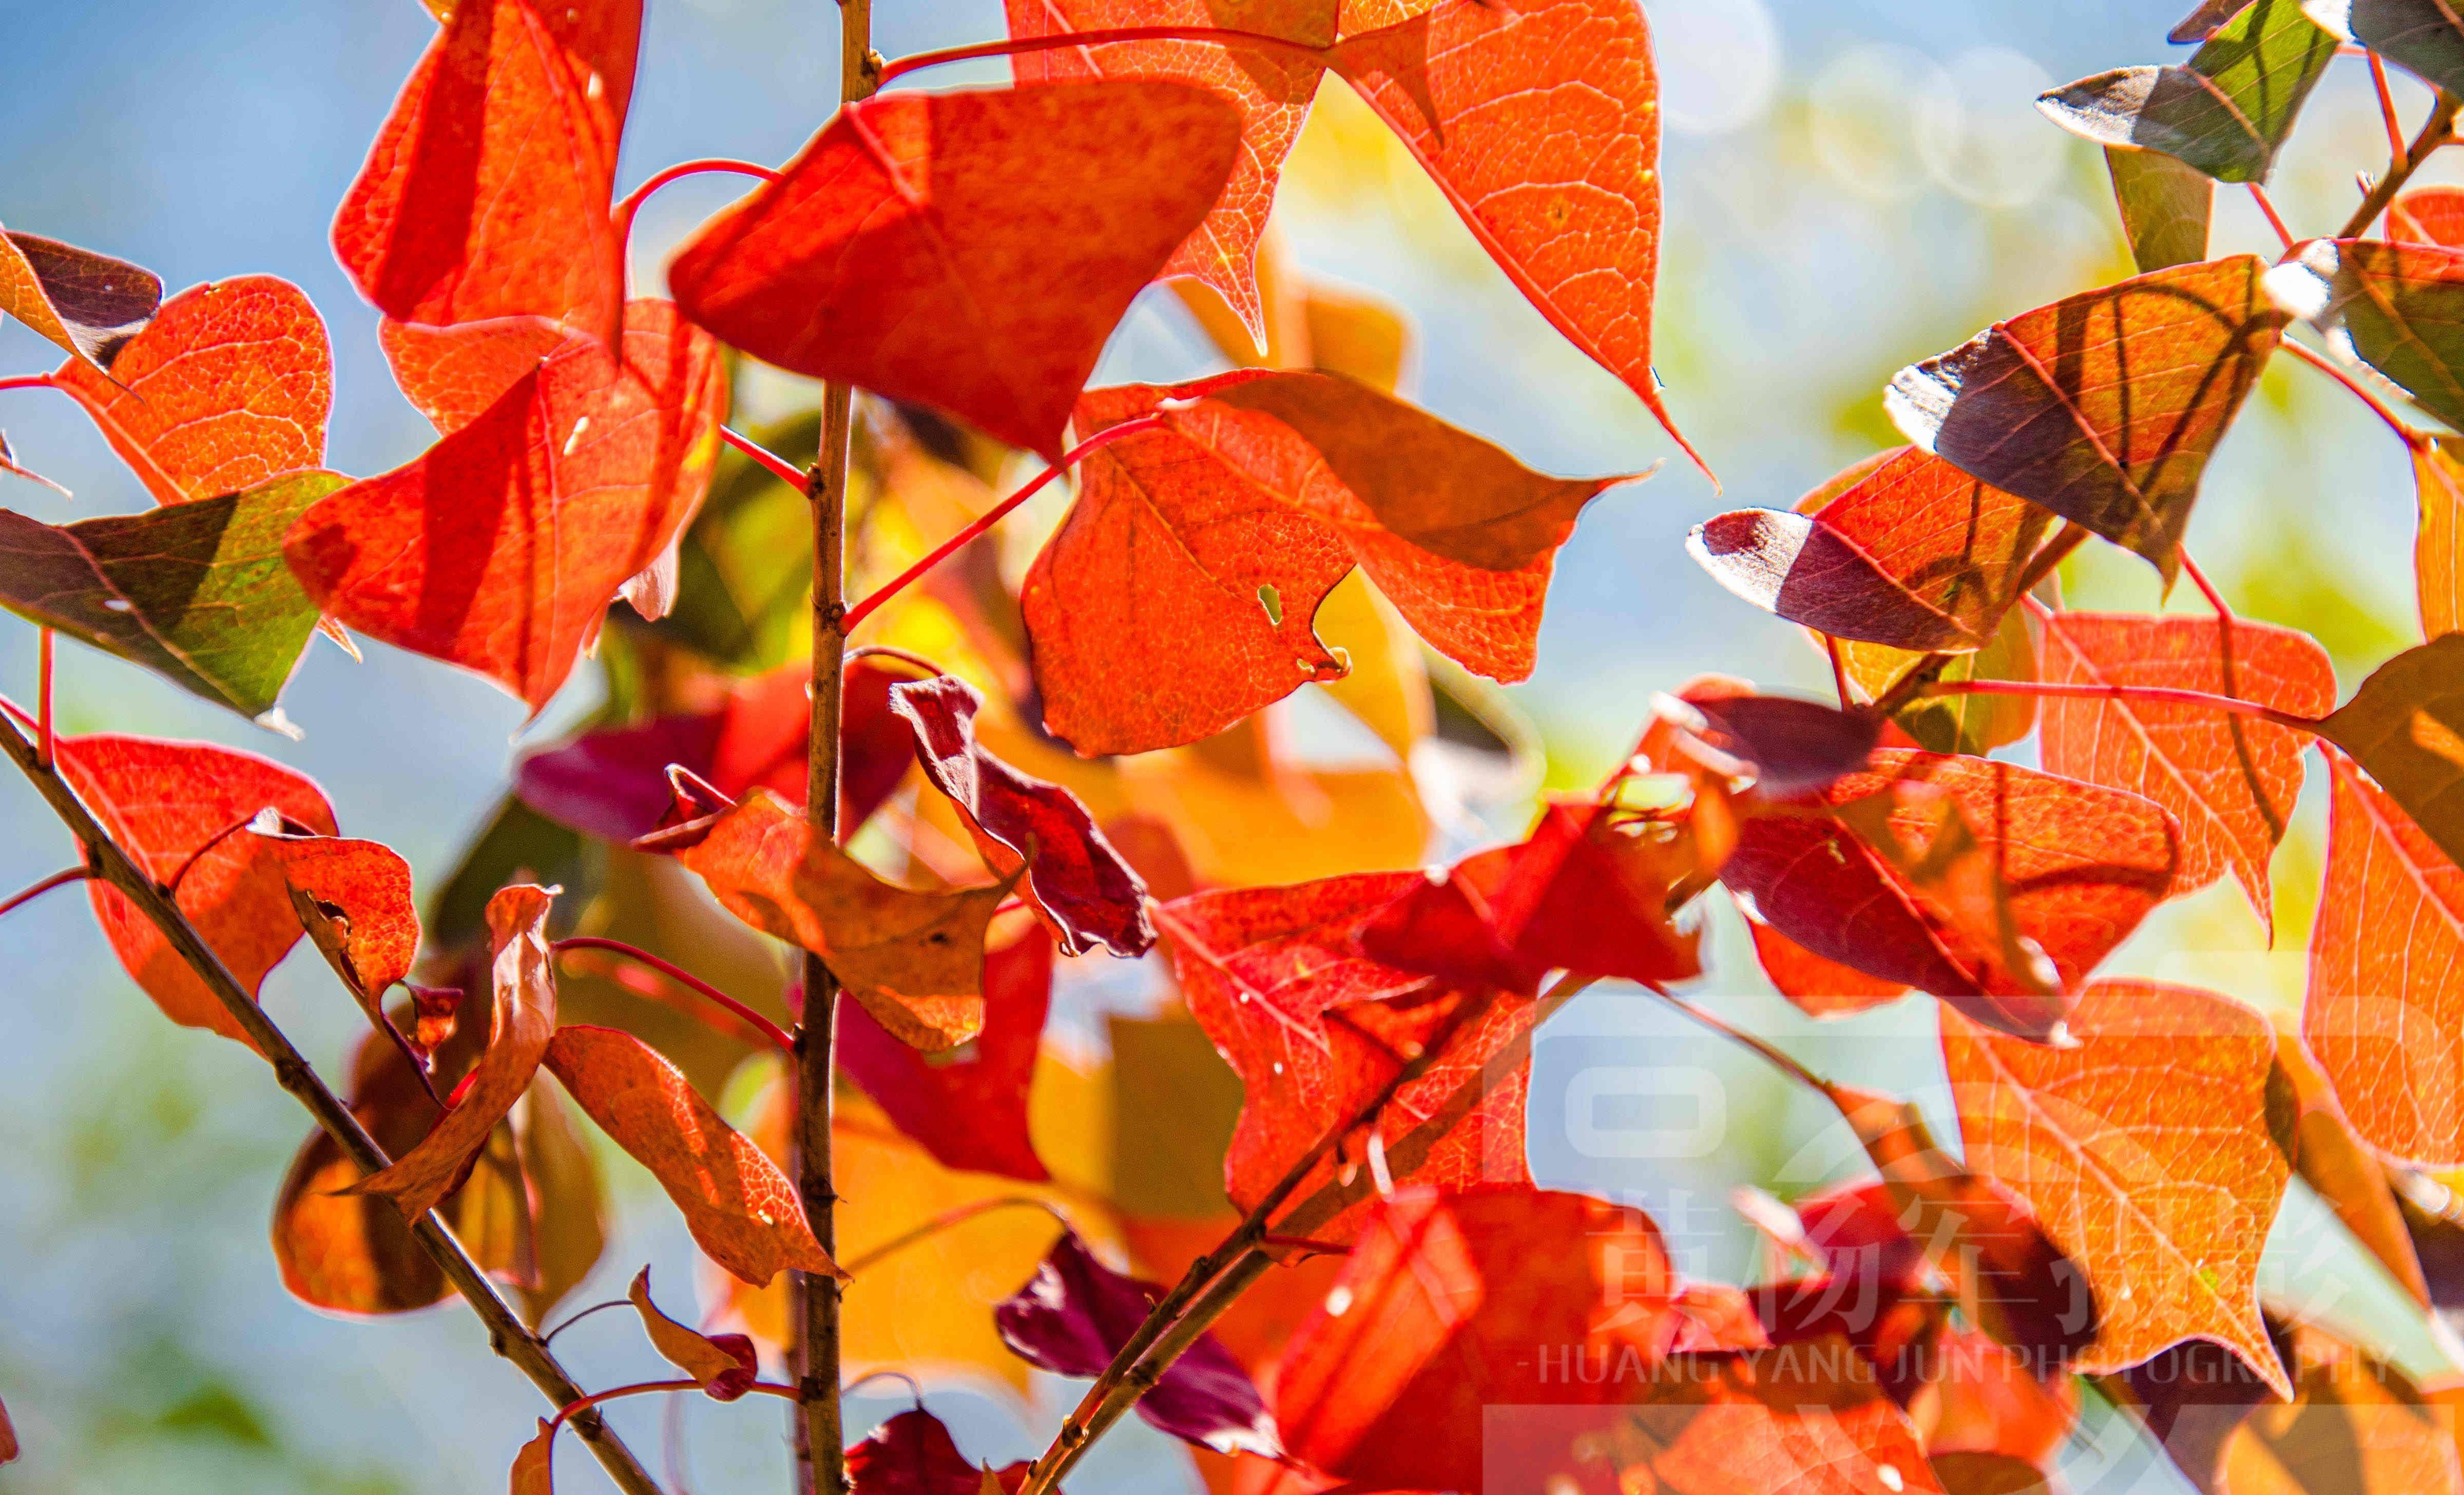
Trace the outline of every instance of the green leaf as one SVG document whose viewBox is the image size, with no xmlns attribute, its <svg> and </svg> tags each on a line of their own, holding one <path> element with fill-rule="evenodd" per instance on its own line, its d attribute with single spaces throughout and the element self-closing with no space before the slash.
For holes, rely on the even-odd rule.
<svg viewBox="0 0 2464 1495">
<path fill-rule="evenodd" d="M 2403 389 L 2421 407 L 2452 427 L 2464 430 L 2464 253 L 2429 245 L 2361 240 L 2321 240 L 2302 245 L 2299 254 L 2268 272 L 2264 288 L 2278 305 L 2310 321 Z"/>
<path fill-rule="evenodd" d="M 2464 89 L 2464 21 L 2446 0 L 2305 0 L 2302 9 L 2310 21 L 2341 40 L 2356 43 L 2409 70 L 2431 85 L 2453 92 Z"/>
<path fill-rule="evenodd" d="M 2207 259 L 2214 186 L 2212 180 L 2177 158 L 2156 151 L 2107 146 L 2104 152 L 2124 232 L 2136 266 L 2143 273 Z"/>
<path fill-rule="evenodd" d="M 759 673 L 807 652 L 810 635 L 811 518 L 808 499 L 731 446 L 722 451 L 708 495 L 680 545 L 678 590 L 668 615 L 643 627 L 737 673 Z M 811 460 L 819 442 L 819 417 L 806 416 L 756 430 L 753 438 L 773 452 L 799 464 Z"/>
<path fill-rule="evenodd" d="M 2303 14 L 2299 0 L 2259 0 L 2211 34 L 2187 65 L 2123 68 L 2078 80 L 2041 96 L 2038 108 L 2062 126 L 2101 144 L 2165 152 L 2220 181 L 2263 182 L 2303 102 L 2335 54 L 2337 40 Z"/>
<path fill-rule="evenodd" d="M 308 472 L 279 477 L 239 494 L 56 527 L 0 510 L 0 606 L 152 670 L 206 698 L 255 718 L 269 711 L 292 672 L 319 614 L 282 560 L 281 541 L 294 521 L 309 505 L 350 481 L 337 473 Z"/>
</svg>

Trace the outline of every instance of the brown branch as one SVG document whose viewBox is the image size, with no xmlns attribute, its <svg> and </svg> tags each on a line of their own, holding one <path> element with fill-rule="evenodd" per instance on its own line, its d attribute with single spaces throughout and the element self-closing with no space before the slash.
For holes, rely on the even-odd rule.
<svg viewBox="0 0 2464 1495">
<path fill-rule="evenodd" d="M 13 760 L 88 853 L 92 875 L 119 890 L 149 920 L 274 1067 L 279 1085 L 305 1108 L 348 1158 L 365 1174 L 379 1173 L 392 1161 L 350 1110 L 317 1075 L 311 1065 L 242 987 L 188 919 L 134 861 L 55 768 L 41 761 L 38 747 L 14 722 L 0 715 L 0 750 Z M 491 1283 L 440 1219 L 431 1212 L 411 1223 L 412 1234 L 424 1251 L 487 1327 L 493 1350 L 520 1369 L 558 1409 L 568 1406 L 585 1395 Z M 659 1495 L 658 1487 L 615 1433 L 592 1415 L 575 1418 L 574 1424 L 615 1484 L 629 1495 Z"/>
<path fill-rule="evenodd" d="M 2365 233 L 2412 175 L 2433 151 L 2450 141 L 2459 105 L 2457 98 L 2441 90 L 2433 108 L 2420 129 L 2399 156 L 2391 161 L 2387 173 L 2370 190 L 2334 237 L 2350 240 Z"/>
</svg>

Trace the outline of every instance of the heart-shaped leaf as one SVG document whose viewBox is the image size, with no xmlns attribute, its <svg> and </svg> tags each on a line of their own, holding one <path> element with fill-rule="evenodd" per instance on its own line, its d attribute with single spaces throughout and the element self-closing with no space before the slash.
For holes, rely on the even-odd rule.
<svg viewBox="0 0 2464 1495">
<path fill-rule="evenodd" d="M 2038 108 L 2061 126 L 2103 145 L 2167 152 L 2216 179 L 2229 182 L 2264 182 L 2303 101 L 2335 55 L 2337 40 L 2305 16 L 2303 0 L 2257 0 L 2211 33 L 2187 65 L 2118 69 L 2080 79 L 2041 96 Z"/>
</svg>

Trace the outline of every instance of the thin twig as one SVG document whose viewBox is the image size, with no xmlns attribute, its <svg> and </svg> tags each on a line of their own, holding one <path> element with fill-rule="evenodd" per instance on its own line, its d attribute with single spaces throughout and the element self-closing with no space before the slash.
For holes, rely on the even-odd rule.
<svg viewBox="0 0 2464 1495">
<path fill-rule="evenodd" d="M 0 901 L 0 915 L 5 915 L 46 892 L 62 886 L 85 880 L 91 875 L 85 867 L 76 867 L 48 876 L 17 893 Z"/>
<path fill-rule="evenodd" d="M 2250 194 L 2279 239 L 2282 248 L 2289 251 L 2296 242 L 2295 237 L 2278 212 L 2262 185 L 2256 182 L 2247 184 Z"/>
<path fill-rule="evenodd" d="M 2340 229 L 2335 237 L 2345 240 L 2363 236 L 2425 160 L 2436 149 L 2450 141 L 2460 100 L 2441 89 L 2431 114 L 2409 144 L 2391 162 L 2388 173 L 2370 189 L 2350 218 Z"/>
<path fill-rule="evenodd" d="M 1047 1213 L 1066 1229 L 1075 1229 L 1067 1215 L 1056 1205 L 1045 1199 L 1026 1196 L 1007 1196 L 973 1201 L 953 1209 L 842 1264 L 842 1268 L 851 1280 L 877 1263 L 948 1229 L 983 1215 L 1013 1208 L 1033 1208 Z"/>
<path fill-rule="evenodd" d="M 2177 554 L 2182 568 L 2208 602 L 2220 620 L 2229 625 L 2233 621 L 2234 615 L 2228 603 L 2186 550 L 2178 550 Z"/>
<path fill-rule="evenodd" d="M 303 1106 L 363 1174 L 378 1174 L 392 1161 L 295 1046 L 250 996 L 187 917 L 111 836 L 100 821 L 58 773 L 38 760 L 35 744 L 13 723 L 0 718 L 0 749 L 17 764 L 92 859 L 91 875 L 114 887 L 148 919 L 275 1069 L 278 1084 Z M 560 1409 L 583 1396 L 583 1392 L 518 1316 L 439 1218 L 430 1211 L 410 1223 L 415 1241 L 488 1328 L 492 1348 L 522 1371 Z M 628 1495 L 658 1495 L 657 1486 L 619 1438 L 595 1417 L 576 1420 L 576 1426 L 615 1484 Z"/>
<path fill-rule="evenodd" d="M 752 438 L 729 426 L 721 426 L 720 435 L 726 443 L 737 448 L 781 481 L 801 491 L 806 484 L 806 474 L 793 464 L 772 452 Z"/>
<path fill-rule="evenodd" d="M 2302 362 L 2331 377 L 2373 411 L 2412 450 L 2419 451 L 2429 443 L 2430 436 L 2402 420 L 2387 403 L 2330 358 L 2288 337 L 2278 344 Z"/>
<path fill-rule="evenodd" d="M 596 950 L 609 952 L 636 961 L 666 976 L 743 1021 L 782 1052 L 794 1052 L 794 1040 L 762 1014 L 688 971 L 657 956 L 620 940 L 597 936 L 572 936 L 556 941 L 551 949 L 558 954 L 575 950 Z"/>
<path fill-rule="evenodd" d="M 1841 646 L 1837 637 L 1826 633 L 1823 637 L 1839 707 L 1843 712 L 1853 709 L 1854 703 Z"/>
<path fill-rule="evenodd" d="M 554 1339 L 582 1321 L 593 1315 L 607 1310 L 634 1307 L 630 1299 L 620 1298 L 603 1301 L 581 1309 L 567 1316 L 554 1328 L 544 1330 L 540 1335 L 542 1344 L 551 1344 Z"/>
<path fill-rule="evenodd" d="M 1990 694 L 2038 697 L 2087 698 L 2198 707 L 2255 717 L 2296 731 L 2317 736 L 2323 724 L 2322 719 L 2299 715 L 2240 698 L 2179 688 L 2111 684 L 2002 680 L 1966 680 L 1930 683 L 1922 693 L 1928 695 Z"/>
<path fill-rule="evenodd" d="M 947 673 L 943 667 L 917 653 L 891 646 L 867 645 L 846 650 L 845 662 L 848 664 L 870 658 L 883 658 L 898 661 L 922 671 L 927 677 L 937 677 Z"/>
<path fill-rule="evenodd" d="M 1661 1001 L 1697 1023 L 1753 1052 L 1793 1081 L 1828 1098 L 1831 1092 L 1829 1085 L 1798 1061 L 1758 1036 L 1737 1027 L 1707 1010 L 1655 985 L 1647 985 L 1647 989 Z"/>
<path fill-rule="evenodd" d="M 1214 27 L 1152 26 L 1098 29 L 1033 37 L 1017 37 L 913 55 L 881 65 L 877 77 L 882 87 L 908 74 L 932 67 L 978 59 L 1132 42 L 1186 41 L 1219 44 L 1230 48 L 1265 51 L 1325 64 L 1334 51 L 1267 34 Z"/>
<path fill-rule="evenodd" d="M 2367 59 L 2374 90 L 2389 143 L 2391 163 L 2400 163 L 2405 159 L 2407 148 L 2387 73 L 2383 59 L 2375 53 L 2368 53 Z"/>
</svg>

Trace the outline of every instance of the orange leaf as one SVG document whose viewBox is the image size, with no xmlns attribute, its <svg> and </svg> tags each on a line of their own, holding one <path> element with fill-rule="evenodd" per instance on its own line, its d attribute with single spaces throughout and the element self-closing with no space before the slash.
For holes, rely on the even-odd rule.
<svg viewBox="0 0 2464 1495">
<path fill-rule="evenodd" d="M 2259 1316 L 2255 1285 L 2258 1254 L 2289 1178 L 2289 1163 L 2271 1129 L 2268 1090 L 2275 1045 L 2263 1019 L 2229 1000 L 2186 988 L 2108 979 L 2088 986 L 2070 1021 L 2080 1043 L 2066 1048 L 2026 1043 L 1982 1031 L 1953 1012 L 1943 1017 L 1943 1045 L 1969 1166 L 2019 1191 L 2095 1288 L 2100 1323 L 2098 1343 L 2079 1363 L 2090 1372 L 2129 1367 L 2187 1338 L 2208 1339 L 2234 1351 L 2281 1396 L 2291 1392 Z"/>
<path fill-rule="evenodd" d="M 554 1439 L 557 1428 L 547 1418 L 539 1418 L 539 1433 L 518 1451 L 511 1468 L 510 1481 L 510 1495 L 554 1495 L 552 1467 Z"/>
<path fill-rule="evenodd" d="M 2151 561 L 2169 584 L 2178 567 L 2178 549 L 2206 463 L 2290 320 L 2260 290 L 2265 264 L 2253 254 L 2160 270 L 2058 301 L 1993 325 L 1961 347 L 1899 372 L 1885 397 L 1890 415 L 1909 439 L 1988 483 L 2027 498 Z"/>
<path fill-rule="evenodd" d="M 2387 222 L 2387 237 L 2453 248 L 2464 247 L 2464 187 L 2436 186 L 2409 190 L 2399 195 L 2389 207 Z"/>
<path fill-rule="evenodd" d="M 515 0 L 462 0 L 407 81 L 338 213 L 332 234 L 337 255 L 363 295 L 390 319 L 445 325 L 510 316 L 544 316 L 605 341 L 616 338 L 623 293 L 622 251 L 608 211 L 619 143 L 632 87 L 641 19 L 641 0 L 579 0 L 575 5 Z"/>
<path fill-rule="evenodd" d="M 483 415 L 508 389 L 566 342 L 569 334 L 546 318 L 524 316 L 439 327 L 385 319 L 379 326 L 380 342 L 403 393 L 444 436 Z"/>
<path fill-rule="evenodd" d="M 1110 77 L 1174 80 L 1208 88 L 1240 110 L 1243 147 L 1219 199 L 1158 273 L 1161 277 L 1191 276 L 1220 293 L 1257 347 L 1265 348 L 1269 339 L 1255 262 L 1285 159 L 1301 131 L 1323 71 L 1323 63 L 1274 51 L 1195 42 L 1151 41 L 1111 44 L 1018 55 L 1011 63 L 1020 84 Z M 1205 0 L 1004 0 L 1009 34 L 1016 39 L 1131 26 L 1231 26 L 1316 48 L 1334 41 L 1335 0 L 1275 0 L 1243 5 L 1232 21 Z"/>
<path fill-rule="evenodd" d="M 738 349 L 796 373 L 847 383 L 959 416 L 991 436 L 1057 459 L 1071 407 L 1115 322 L 1218 198 L 1240 148 L 1240 112 L 1214 94 L 1180 83 L 1120 81 L 927 95 L 887 94 L 843 108 L 776 180 L 705 225 L 669 267 L 670 287 L 688 317 Z"/>
<path fill-rule="evenodd" d="M 156 315 L 163 296 L 160 279 L 137 266 L 38 235 L 0 231 L 0 314 L 14 317 L 33 331 L 98 368 L 108 369 L 127 343 Z"/>
<path fill-rule="evenodd" d="M 1345 668 L 1310 627 L 1320 604 L 1356 562 L 1425 640 L 1476 672 L 1509 681 L 1529 676 L 1552 561 L 1585 504 L 1618 478 L 1558 479 L 1532 473 L 1501 450 L 1358 383 L 1325 373 L 1243 371 L 1176 386 L 1133 385 L 1090 392 L 1079 402 L 1075 424 L 1089 434 L 1160 410 L 1166 428 L 1122 438 L 1083 462 L 1081 497 L 1034 562 L 1021 594 L 1049 729 L 1087 755 L 1133 752 L 1195 741 L 1312 681 L 1340 677 Z"/>
<path fill-rule="evenodd" d="M 618 589 L 666 559 L 705 492 L 715 461 L 726 390 L 716 345 L 699 331 L 679 323 L 670 303 L 639 300 L 627 308 L 622 363 L 595 341 L 571 335 L 480 414 L 402 468 L 335 493 L 300 517 L 285 543 L 285 556 L 315 602 L 342 622 L 388 643 L 479 671 L 539 711 L 564 681 Z"/>
<path fill-rule="evenodd" d="M 2254 1492 L 2288 1495 L 2454 1495 L 2464 1484 L 2458 1466 L 2453 1406 L 2432 1401 L 2397 1367 L 2316 1329 L 2300 1325 L 2290 1337 L 2298 1375 L 2293 1402 L 2255 1406 L 2224 1444 L 2219 1484 L 2233 1495 Z"/>
<path fill-rule="evenodd" d="M 920 891 L 887 882 L 825 839 L 815 839 L 808 822 L 771 792 L 759 789 L 733 808 L 683 828 L 690 842 L 668 831 L 680 863 L 702 877 L 721 904 L 750 926 L 821 956 L 847 989 L 894 1036 L 926 1052 L 947 1049 L 976 1035 L 983 1027 L 982 970 L 987 925 L 1010 884 L 948 892 Z"/>
<path fill-rule="evenodd" d="M 1443 0 L 1426 6 L 1383 2 L 1347 8 L 1332 64 L 1410 147 L 1494 260 L 1555 327 L 1633 390 L 1690 457 L 1703 464 L 1666 414 L 1651 364 L 1651 311 L 1661 250 L 1659 90 L 1647 23 L 1634 0 L 1542 0 L 1508 10 L 1479 0 Z"/>
<path fill-rule="evenodd" d="M 2464 443 L 2453 437 L 2425 437 L 2412 450 L 2419 515 L 2414 561 L 2419 610 L 2425 638 L 2432 639 L 2464 627 Z"/>
<path fill-rule="evenodd" d="M 413 1221 L 450 1193 L 497 1124 L 520 1097 L 539 1065 L 556 1023 L 556 986 L 546 930 L 552 892 L 530 885 L 511 885 L 495 894 L 486 910 L 493 949 L 491 1020 L 488 1044 L 460 1098 L 422 1141 L 385 1169 L 343 1192 L 391 1197 Z"/>
<path fill-rule="evenodd" d="M 662 1312 L 650 1299 L 649 1285 L 649 1268 L 645 1265 L 629 1286 L 627 1297 L 636 1308 L 654 1348 L 672 1364 L 690 1374 L 715 1400 L 737 1400 L 759 1374 L 752 1341 L 741 1333 L 709 1337 Z"/>
<path fill-rule="evenodd" d="M 2348 752 L 2451 862 L 2464 862 L 2464 634 L 2450 633 L 2396 656 L 2372 672 L 2353 696 L 2321 724 L 2320 735 Z"/>
<path fill-rule="evenodd" d="M 111 445 L 163 505 L 248 490 L 278 475 L 322 466 L 332 392 L 331 357 L 324 324 L 303 293 L 282 278 L 255 275 L 193 287 L 164 304 L 154 321 L 122 347 L 107 376 L 80 359 L 72 359 L 52 377 L 88 409 Z"/>
<path fill-rule="evenodd" d="M 2432 1307 L 2431 1291 L 2387 1169 L 2354 1131 L 2327 1081 L 2301 1040 L 2297 1020 L 2281 1011 L 2270 1014 L 2276 1027 L 2277 1071 L 2297 1109 L 2293 1127 L 2294 1165 L 2300 1176 L 2423 1310 Z"/>
<path fill-rule="evenodd" d="M 2299 794 L 2305 737 L 2288 728 L 2251 717 L 2199 707 L 2121 699 L 2048 698 L 2040 702 L 2043 766 L 2050 772 L 2141 794 L 2167 810 L 2183 829 L 2175 892 L 2188 893 L 2232 871 L 2272 938 L 2274 922 L 2267 865 Z M 2326 653 L 2308 634 L 2269 625 L 2235 621 L 2229 629 L 2211 619 L 2062 611 L 2045 619 L 2041 650 L 2045 679 L 2051 682 L 2177 688 L 2248 700 L 2299 715 L 2321 716 L 2335 705 L 2334 674 Z"/>
<path fill-rule="evenodd" d="M 2464 992 L 2455 976 L 2464 966 L 2464 871 L 2439 850 L 2386 792 L 2366 781 L 2349 762 L 2330 755 L 2332 791 L 2326 878 L 2312 936 L 2309 986 L 2301 1031 L 2355 1129 L 2370 1145 L 2398 1157 L 2433 1164 L 2464 1163 Z"/>
<path fill-rule="evenodd" d="M 1757 918 L 1749 918 L 1749 927 L 1759 965 L 1780 994 L 1809 1015 L 1818 1018 L 1846 1016 L 1899 1000 L 1909 994 L 1909 986 L 1873 977 L 1849 966 L 1814 954 Z"/>
<path fill-rule="evenodd" d="M 59 770 L 111 834 L 158 885 L 173 886 L 175 903 L 251 994 L 301 935 L 279 860 L 243 827 L 265 807 L 321 835 L 337 833 L 333 813 L 319 789 L 303 777 L 265 758 L 218 747 L 111 735 L 60 739 L 55 746 Z M 88 885 L 98 918 L 123 966 L 172 1021 L 249 1043 L 236 1022 L 146 917 L 99 878 Z"/>
<path fill-rule="evenodd" d="M 726 1123 L 664 1057 L 620 1030 L 573 1024 L 559 1030 L 546 1049 L 545 1064 L 587 1114 L 625 1151 L 651 1172 L 680 1210 L 696 1243 L 718 1264 L 749 1285 L 765 1286 L 781 1268 L 845 1278 L 817 1242 L 788 1178 L 750 1140 Z"/>
<path fill-rule="evenodd" d="M 374 842 L 273 833 L 252 825 L 250 832 L 278 863 L 299 919 L 314 943 L 371 1016 L 382 1023 L 381 1000 L 388 988 L 409 975 L 421 931 L 407 864 L 393 849 Z"/>
</svg>

